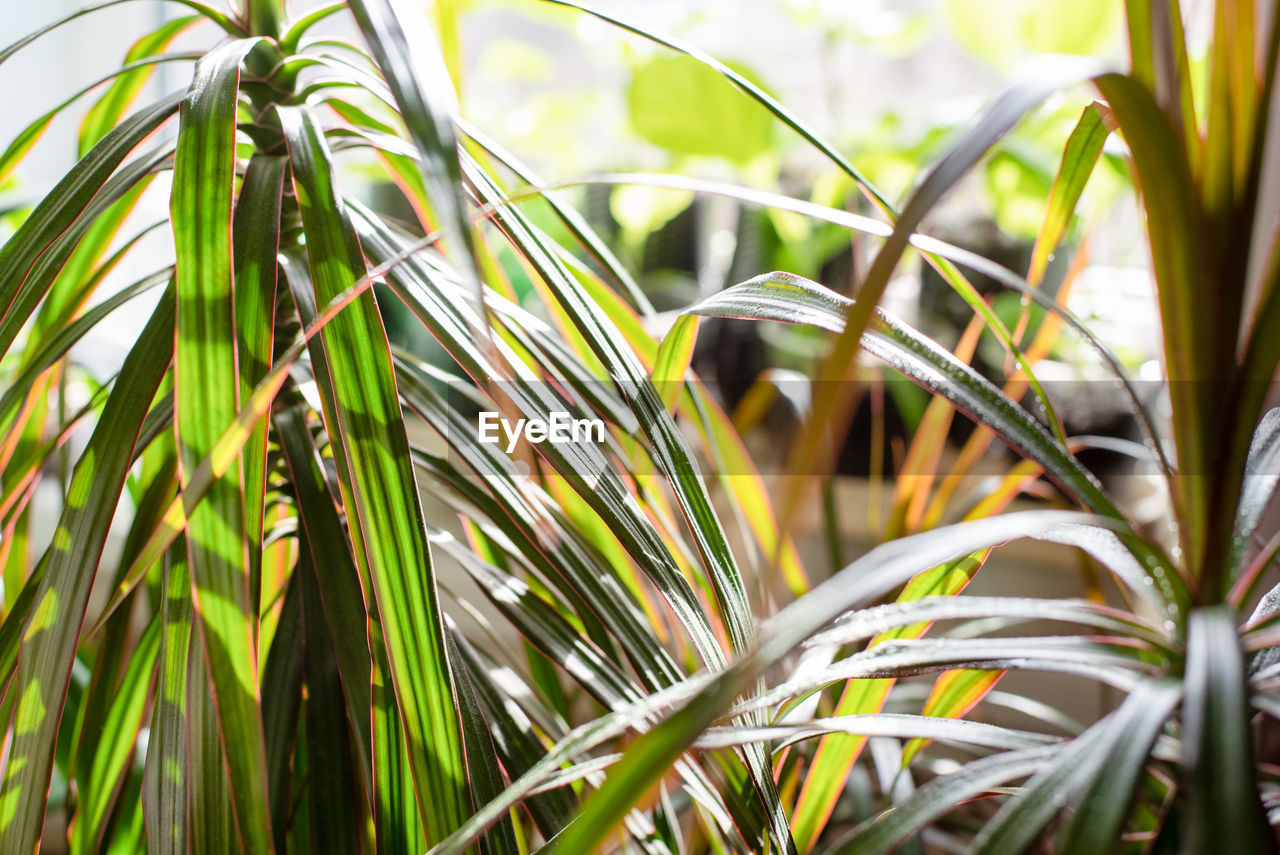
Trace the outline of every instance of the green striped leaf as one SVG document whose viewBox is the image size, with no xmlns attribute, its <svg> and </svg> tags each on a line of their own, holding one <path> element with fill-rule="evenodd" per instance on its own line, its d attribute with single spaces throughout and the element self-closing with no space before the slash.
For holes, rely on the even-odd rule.
<svg viewBox="0 0 1280 855">
<path fill-rule="evenodd" d="M 369 623 L 370 646 L 373 661 L 371 687 L 373 704 L 372 721 L 372 735 L 377 845 L 379 855 L 415 855 L 426 850 L 428 845 L 417 799 L 408 746 L 392 681 L 384 637 L 379 623 L 371 616 Z"/>
<path fill-rule="evenodd" d="M 161 618 L 163 622 L 155 702 L 152 713 L 142 793 L 148 850 L 156 855 L 185 855 L 187 851 L 187 704 L 187 672 L 192 624 L 192 609 L 185 543 L 179 542 L 165 556 L 161 588 Z"/>
<path fill-rule="evenodd" d="M 1106 124 L 1098 104 L 1094 103 L 1086 107 L 1068 139 L 1046 203 L 1046 211 L 1033 248 L 1027 276 L 1028 281 L 1034 284 L 1041 283 L 1050 258 L 1069 226 L 1077 204 L 1098 160 L 1110 131 Z"/>
<path fill-rule="evenodd" d="M 187 787 L 187 815 L 189 851 L 195 855 L 218 855 L 240 848 L 233 795 L 229 788 L 229 780 L 225 770 L 229 767 L 227 753 L 223 749 L 218 720 L 218 711 L 209 675 L 205 644 L 197 626 L 191 633 L 186 666 L 186 746 L 184 774 Z"/>
<path fill-rule="evenodd" d="M 163 626 L 161 619 L 153 618 L 133 652 L 103 724 L 103 731 L 111 736 L 99 743 L 86 775 L 77 777 L 81 795 L 81 805 L 71 835 L 71 851 L 76 854 L 94 851 L 100 843 L 124 774 L 134 755 L 134 741 L 141 726 L 149 697 Z"/>
<path fill-rule="evenodd" d="M 1025 783 L 984 826 L 973 846 L 974 855 L 985 855 L 1028 850 L 1060 810 L 1076 806 L 1091 788 L 1092 801 L 1072 819 L 1079 835 L 1081 819 L 1098 823 L 1084 832 L 1096 843 L 1094 848 L 1075 851 L 1098 852 L 1113 848 L 1135 785 L 1151 744 L 1181 695 L 1176 681 L 1154 681 L 1136 686 L 1117 711 L 1085 731 Z M 1079 837 L 1071 845 L 1079 845 Z"/>
<path fill-rule="evenodd" d="M 240 65 L 257 40 L 240 40 L 219 47 L 202 59 L 182 108 L 171 203 L 176 255 L 177 331 L 175 362 L 176 435 L 184 490 L 205 457 L 213 451 L 226 425 L 236 421 L 242 380 L 238 373 L 232 237 L 236 126 Z M 239 843 L 246 854 L 272 851 L 256 637 L 258 605 L 252 598 L 244 491 L 239 468 L 232 465 L 190 516 L 187 539 L 194 604 L 206 658 L 217 722 L 224 738 Z"/>
<path fill-rule="evenodd" d="M 1058 850 L 1069 855 L 1085 855 L 1104 851 L 1120 838 L 1125 822 L 1143 773 L 1149 762 L 1151 749 L 1181 697 L 1182 687 L 1171 679 L 1140 686 L 1122 705 L 1116 714 L 1117 722 L 1108 732 L 1112 740 L 1097 752 L 1104 760 L 1102 768 L 1096 771 L 1080 796 L 1078 806 L 1063 830 Z"/>
<path fill-rule="evenodd" d="M 790 589 L 797 596 L 807 591 L 810 586 L 795 546 L 790 537 L 779 533 L 770 495 L 742 440 L 729 418 L 702 382 L 695 377 L 689 388 L 689 395 L 678 402 L 679 413 L 697 424 L 709 458 L 716 462 L 720 485 L 737 505 L 737 511 L 747 522 L 764 556 L 777 562 Z M 585 276 L 582 281 L 590 296 L 617 327 L 645 364 L 654 364 L 657 346 L 643 329 L 638 318 L 614 293 Z"/>
<path fill-rule="evenodd" d="M 492 678 L 480 652 L 461 635 L 455 633 L 454 638 L 460 659 L 464 665 L 479 706 L 489 725 L 489 732 L 508 777 L 514 779 L 524 774 L 546 756 L 547 750 L 534 733 L 534 725 L 519 704 L 514 703 Z M 544 837 L 550 839 L 570 822 L 578 800 L 571 789 L 555 788 L 525 799 L 522 805 Z"/>
<path fill-rule="evenodd" d="M 38 845 L 53 760 L 52 754 L 83 617 L 116 502 L 132 463 L 132 454 L 150 404 L 173 355 L 173 298 L 167 292 L 124 364 L 98 424 L 74 472 L 53 543 L 28 583 L 30 614 L 22 625 L 16 677 L 8 689 L 16 698 L 14 735 L 0 796 L 0 850 L 16 853 L 32 853 Z"/>
<path fill-rule="evenodd" d="M 429 842 L 436 842 L 458 827 L 469 813 L 462 740 L 444 641 L 444 630 L 403 417 L 395 390 L 389 349 L 372 293 L 366 293 L 327 326 L 311 345 L 313 361 L 324 375 L 320 388 L 357 560 L 372 583 L 387 653 L 391 685 L 399 711 L 423 825 Z M 312 116 L 305 108 L 281 108 L 279 114 L 289 148 L 295 193 L 301 210 L 315 303 L 323 305 L 365 275 L 363 255 L 335 189 L 329 151 Z M 387 493 L 401 497 L 402 501 L 385 502 Z"/>
<path fill-rule="evenodd" d="M 103 734 L 116 734 L 123 726 L 117 713 L 122 697 L 118 691 L 125 686 L 122 668 L 134 669 L 138 661 L 136 655 L 130 658 L 127 646 L 133 633 L 132 610 L 127 607 L 118 611 L 105 625 L 83 704 L 83 719 L 80 725 L 75 764 L 77 781 L 101 778 L 103 757 L 110 756 L 128 743 L 118 739 L 103 740 Z M 130 557 L 137 554 L 177 488 L 177 461 L 167 434 L 162 434 L 142 456 L 140 479 L 147 486 L 135 500 L 136 508 L 117 569 L 117 576 L 124 570 Z M 81 847 L 88 842 L 97 843 L 105 828 L 78 821 L 73 828 L 73 847 L 79 834 Z M 147 703 L 150 684 L 141 685 L 141 703 Z M 150 674 L 158 652 L 151 650 L 146 674 Z M 140 723 L 144 708 L 138 708 L 134 732 Z M 136 691 L 139 685 L 138 675 L 134 675 L 131 681 Z M 161 640 L 157 633 L 157 647 Z"/>
<path fill-rule="evenodd" d="M 625 585 L 612 577 L 609 562 L 585 542 L 579 530 L 565 519 L 544 509 L 552 503 L 518 501 L 519 490 L 532 487 L 517 487 L 515 472 L 495 446 L 468 441 L 469 424 L 460 414 L 447 408 L 444 399 L 419 377 L 413 366 L 404 365 L 400 373 L 402 393 L 416 411 L 448 438 L 454 451 L 478 476 L 491 495 L 459 475 L 448 462 L 419 451 L 414 458 L 462 496 L 473 507 L 500 529 L 511 551 L 531 564 L 553 588 L 581 600 L 589 614 L 598 615 L 625 652 L 643 683 L 650 689 L 670 685 L 682 676 L 667 650 L 660 645 Z"/>
<path fill-rule="evenodd" d="M 266 378 L 259 382 L 233 421 L 225 427 L 208 454 L 188 476 L 188 484 L 166 510 L 162 519 L 133 563 L 125 573 L 99 619 L 99 625 L 107 620 L 145 573 L 184 529 L 191 515 L 218 481 L 238 460 L 240 452 L 260 420 L 270 409 L 276 394 L 288 379 L 290 370 L 302 354 L 308 342 L 370 287 L 370 280 L 364 279 L 342 292 L 321 311 L 314 321 L 277 359 Z M 157 409 L 148 415 L 148 424 L 162 425 L 172 415 Z M 0 666 L 4 661 L 4 631 L 0 628 Z M 96 625 L 90 634 L 98 631 Z M 144 436 L 151 435 L 144 429 Z"/>
<path fill-rule="evenodd" d="M 80 236 L 90 227 L 102 210 L 145 176 L 153 164 L 144 158 L 122 172 L 115 182 L 107 182 L 110 176 L 136 146 L 172 116 L 178 107 L 179 97 L 172 96 L 135 114 L 107 134 L 55 187 L 35 208 L 15 234 L 0 247 L 0 357 L 7 352 L 18 332 L 44 295 L 58 269 L 70 254 Z"/>
<path fill-rule="evenodd" d="M 454 671 L 455 684 L 458 688 L 459 708 L 467 754 L 470 791 L 474 804 L 483 804 L 500 795 L 505 783 L 489 726 L 480 707 L 469 673 L 450 634 L 450 661 Z M 500 821 L 481 842 L 480 849 L 482 855 L 516 855 L 520 851 L 510 816 Z"/>
<path fill-rule="evenodd" d="M 723 656 L 702 606 L 651 520 L 647 518 L 595 444 L 542 444 L 537 447 L 603 519 L 663 594 L 702 656 L 722 662 Z M 470 374 L 483 382 L 503 381 L 503 391 L 514 400 L 523 415 L 543 417 L 564 407 L 559 398 L 548 393 L 547 383 L 529 381 L 476 346 L 469 333 L 475 318 L 469 315 L 465 291 L 454 286 L 445 288 L 443 274 L 421 265 L 417 259 L 408 259 L 387 280 L 396 293 Z M 372 259 L 382 262 L 399 256 L 402 245 L 386 227 L 379 225 L 353 205 L 352 212 Z M 498 480 L 489 479 L 491 486 L 512 480 L 510 461 L 498 461 L 491 446 L 458 442 L 459 453 L 474 456 L 481 471 L 496 473 Z M 448 435 L 460 441 L 470 429 L 455 428 Z M 516 364 L 517 356 L 506 353 L 506 364 Z M 506 503 L 517 507 L 516 500 Z"/>
</svg>

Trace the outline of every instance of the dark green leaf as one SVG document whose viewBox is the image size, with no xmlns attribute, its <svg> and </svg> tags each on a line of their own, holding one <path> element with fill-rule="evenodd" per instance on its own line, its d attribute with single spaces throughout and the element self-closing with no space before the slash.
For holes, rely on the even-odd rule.
<svg viewBox="0 0 1280 855">
<path fill-rule="evenodd" d="M 1183 716 L 1182 767 L 1188 802 L 1187 851 L 1207 852 L 1229 839 L 1234 851 L 1246 854 L 1276 852 L 1276 846 L 1264 814 L 1256 780 L 1254 752 L 1249 722 L 1251 714 L 1244 664 L 1233 611 L 1225 605 L 1197 609 L 1191 614 L 1188 638 Z"/>
<path fill-rule="evenodd" d="M 494 744 L 489 732 L 489 727 L 481 710 L 465 663 L 453 642 L 450 635 L 450 659 L 454 672 L 454 681 L 458 690 L 459 708 L 467 754 L 469 785 L 474 804 L 483 804 L 500 795 L 505 784 Z M 482 855 L 517 855 L 519 849 L 510 817 L 506 817 L 482 840 L 480 848 Z"/>
<path fill-rule="evenodd" d="M 362 834 L 358 821 L 361 812 L 352 810 L 352 806 L 359 804 L 359 774 L 352 760 L 345 702 L 333 642 L 322 604 L 315 569 L 304 545 L 297 572 L 302 604 L 305 646 L 305 674 L 307 693 L 305 705 L 307 757 L 309 772 L 308 795 L 310 799 L 309 815 L 312 840 L 324 841 L 324 850 L 339 855 L 359 853 Z"/>
<path fill-rule="evenodd" d="M 326 481 L 322 463 L 313 445 L 305 410 L 297 405 L 277 410 L 274 416 L 278 437 L 296 494 L 301 533 L 308 545 L 312 570 L 317 575 L 320 599 L 334 647 L 360 770 L 365 782 L 366 799 L 372 804 L 371 790 L 373 778 L 371 736 L 369 729 L 371 666 L 365 598 L 342 520 L 336 511 L 335 498 Z"/>
<path fill-rule="evenodd" d="M 237 362 L 239 373 L 239 401 L 248 401 L 257 385 L 269 375 L 273 355 L 281 202 L 282 198 L 284 158 L 259 155 L 250 159 L 235 207 L 232 236 L 234 251 L 234 308 Z M 244 496 L 244 538 L 248 555 L 249 604 L 260 600 L 262 547 L 267 479 L 267 440 L 269 414 L 265 414 L 245 443 L 242 453 Z"/>
<path fill-rule="evenodd" d="M 1120 838 L 1127 812 L 1150 757 L 1151 748 L 1180 699 L 1182 686 L 1172 680 L 1140 685 L 1125 701 L 1115 715 L 1116 724 L 1108 729 L 1109 741 L 1093 752 L 1103 759 L 1102 766 L 1094 771 L 1080 797 L 1078 806 L 1063 831 L 1059 851 L 1073 855 L 1088 855 L 1104 851 Z"/>
<path fill-rule="evenodd" d="M 263 672 L 262 709 L 272 827 L 276 849 L 280 852 L 287 851 L 287 834 L 293 818 L 292 784 L 294 752 L 301 708 L 304 647 L 299 641 L 302 637 L 301 590 L 299 574 L 296 570 L 290 577 Z"/>
</svg>

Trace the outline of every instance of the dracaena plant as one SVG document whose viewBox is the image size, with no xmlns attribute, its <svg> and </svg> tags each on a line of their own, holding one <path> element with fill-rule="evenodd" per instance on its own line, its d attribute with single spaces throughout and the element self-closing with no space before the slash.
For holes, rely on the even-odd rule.
<svg viewBox="0 0 1280 855">
<path fill-rule="evenodd" d="M 1280 351 L 1280 257 L 1257 212 L 1280 27 L 1259 38 L 1251 3 L 1223 4 L 1214 23 L 1206 91 L 1194 98 L 1177 2 L 1128 3 L 1133 69 L 1091 78 L 1099 94 L 1067 141 L 1030 270 L 1023 276 L 917 232 L 936 201 L 1061 80 L 1027 82 L 1001 96 L 922 178 L 899 212 L 836 149 L 742 75 L 691 48 L 601 12 L 578 8 L 710 66 L 845 171 L 880 213 L 875 219 L 755 190 L 668 177 L 598 177 L 682 186 L 820 217 L 881 241 L 854 301 L 794 275 L 767 273 L 690 307 L 657 342 L 652 309 L 627 269 L 560 194 L 457 114 L 449 70 L 420 11 L 392 0 L 336 2 L 296 17 L 282 0 L 252 0 L 232 12 L 181 0 L 193 14 L 140 38 L 83 121 L 79 163 L 27 213 L 0 251 L 0 445 L 5 611 L 0 640 L 6 746 L 0 796 L 0 852 L 52 851 L 64 818 L 71 852 L 183 852 L 888 852 L 902 847 L 1018 853 L 1038 844 L 1066 852 L 1270 850 L 1277 781 L 1252 746 L 1251 723 L 1275 712 L 1275 596 L 1242 621 L 1279 543 L 1256 530 L 1275 483 L 1277 417 L 1263 412 Z M 812 324 L 834 335 L 790 463 L 817 473 L 857 398 L 855 355 L 866 350 L 936 395 L 911 452 L 928 458 L 953 407 L 982 426 L 948 477 L 901 488 L 890 539 L 812 589 L 785 527 L 800 488 L 773 505 L 731 422 L 688 366 L 701 316 Z M 1173 545 L 1145 536 L 1079 462 L 1032 369 L 1054 328 L 1088 339 L 1127 383 L 1104 343 L 1037 287 L 1109 135 L 1125 141 L 1151 244 L 1169 380 L 1168 437 L 1133 399 L 1178 532 Z M 874 305 L 911 245 L 961 293 L 1014 357 L 1003 389 L 968 367 L 965 341 L 952 353 Z M 1020 537 L 1078 546 L 1114 574 L 1125 607 L 1064 599 L 965 596 L 961 591 L 995 547 Z M 1119 690 L 1116 709 L 1081 728 L 1045 705 L 992 690 L 1005 670 L 1071 673 Z M 116 309 L 148 292 L 155 307 L 117 374 L 70 410 L 85 376 L 71 347 Z M 477 410 L 536 420 L 564 411 L 605 424 L 602 442 L 506 447 L 477 441 Z M 962 469 L 996 437 L 1025 458 L 959 522 L 938 527 Z M 334 166 L 347 155 L 372 155 L 409 200 L 418 222 L 406 225 L 362 206 Z M 1030 342 L 1004 327 L 964 277 L 963 268 L 982 272 L 1045 307 L 1054 319 Z M 172 234 L 173 262 L 96 303 L 95 289 L 153 226 Z M 389 344 L 378 302 L 402 304 L 445 354 L 433 363 Z M 1042 474 L 1079 510 L 996 511 Z M 195 60 L 188 87 L 153 104 L 136 104 L 154 66 Z M 168 222 L 138 227 L 129 216 L 158 173 L 171 173 Z M 36 539 L 34 492 L 62 472 L 60 516 L 47 543 Z M 0 179 L 11 173 L 64 105 L 55 106 L 0 154 Z M 999 703 L 1032 712 L 1039 726 L 1021 731 L 963 718 Z M 175 37 L 198 24 L 213 32 L 207 53 L 166 54 Z M 776 570 L 792 599 L 778 610 L 748 593 Z M 437 574 L 447 558 L 489 602 L 482 609 Z M 511 263 L 532 281 L 539 312 L 513 300 Z M 1075 629 L 1054 635 L 989 634 L 1031 620 Z M 120 504 L 132 511 L 121 550 L 104 549 Z M 356 25 L 360 44 L 321 35 L 340 15 Z M 69 471 L 58 460 L 77 430 L 88 437 Z M 852 821 L 833 812 L 852 791 L 865 795 Z M 924 698 L 897 678 L 938 674 Z M 534 223 L 520 206 L 533 196 L 554 216 Z M 1018 403 L 1028 388 L 1046 408 L 1043 422 Z M 850 774 L 857 763 L 878 770 L 882 788 Z M 452 3 L 434 19 L 449 43 Z"/>
</svg>

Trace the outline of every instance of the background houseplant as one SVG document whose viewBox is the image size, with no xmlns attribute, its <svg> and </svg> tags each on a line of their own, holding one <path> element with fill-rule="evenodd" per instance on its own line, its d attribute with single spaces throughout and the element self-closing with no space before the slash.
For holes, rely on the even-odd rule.
<svg viewBox="0 0 1280 855">
<path fill-rule="evenodd" d="M 1022 852 L 1041 837 L 1061 851 L 1270 849 L 1275 782 L 1248 729 L 1273 711 L 1271 597 L 1243 629 L 1234 609 L 1251 604 L 1277 546 L 1251 543 L 1274 484 L 1275 417 L 1261 415 L 1280 351 L 1275 240 L 1255 223 L 1280 27 L 1261 32 L 1249 3 L 1219 9 L 1203 91 L 1193 85 L 1177 4 L 1128 4 L 1133 72 L 1093 78 L 1105 103 L 1088 108 L 1068 141 L 1027 278 L 914 231 L 937 202 L 1029 108 L 1079 73 L 1027 80 L 996 100 L 922 177 L 898 214 L 848 161 L 744 76 L 694 52 L 842 169 L 882 213 L 880 220 L 723 184 L 696 188 L 791 209 L 885 239 L 860 279 L 857 303 L 793 275 L 769 274 L 700 301 L 657 342 L 642 324 L 649 311 L 631 276 L 577 212 L 453 112 L 448 73 L 420 16 L 383 0 L 332 4 L 295 20 L 281 3 L 253 2 L 234 14 L 183 3 L 227 35 L 201 58 L 186 92 L 135 109 L 141 79 L 189 19 L 141 40 L 83 128 L 84 157 L 0 248 L 0 331 L 7 385 L 1 404 L 6 615 L 0 634 L 9 738 L 0 803 L 0 849 L 27 853 L 38 846 L 52 791 L 73 851 L 526 851 L 589 852 L 620 839 L 642 851 L 887 851 L 898 845 Z M 1016 355 L 1010 372 L 1031 367 L 1018 339 L 971 290 L 955 263 L 989 275 L 1082 330 L 1035 287 L 1107 136 L 1119 129 L 1140 186 L 1159 292 L 1170 393 L 1169 475 L 1173 543 L 1138 532 L 1077 460 L 1049 407 L 1043 424 L 1014 402 L 1034 379 L 1012 373 L 1004 392 L 930 340 L 873 308 L 912 242 Z M 966 521 L 939 529 L 905 497 L 889 540 L 813 591 L 784 532 L 801 488 L 782 492 L 777 518 L 730 422 L 687 369 L 699 316 L 807 323 L 834 332 L 791 463 L 796 473 L 822 472 L 857 399 L 859 346 L 937 395 L 912 452 L 927 457 L 950 401 L 1026 457 Z M 1131 605 L 959 594 L 999 543 L 1029 537 L 1078 546 L 1111 571 Z M 1027 730 L 956 719 L 987 698 L 999 673 L 1020 668 L 1080 675 L 1120 690 L 1118 708 L 1068 739 L 1053 711 L 1021 699 L 1040 721 Z M 113 242 L 142 185 L 168 170 L 176 262 L 102 306 L 86 302 L 117 258 Z M 75 408 L 67 348 L 125 299 L 149 288 L 165 291 L 116 379 Z M 606 446 L 522 448 L 520 463 L 472 439 L 475 409 L 490 406 L 531 417 L 562 407 L 609 421 Z M 404 226 L 344 197 L 333 154 L 371 146 L 422 219 Z M 33 489 L 78 421 L 95 425 L 65 484 L 61 519 L 48 545 L 27 542 Z M 388 345 L 370 287 L 375 278 L 444 346 L 452 365 L 428 365 Z M 755 550 L 780 571 L 795 599 L 772 614 L 753 614 L 742 553 Z M 1085 512 L 994 513 L 1043 472 Z M 445 600 L 431 555 L 456 559 L 490 598 L 497 615 Z M 510 300 L 501 256 L 516 256 L 538 291 L 540 315 Z M 330 16 L 351 13 L 369 50 L 308 36 Z M 117 498 L 127 491 L 134 513 L 122 556 L 102 556 Z M 438 527 L 418 501 L 419 487 L 464 515 L 463 539 Z M 508 195 L 541 196 L 559 223 L 552 235 L 511 204 Z M 0 159 L 0 175 L 15 166 L 43 129 L 38 121 Z M 411 443 L 406 405 L 448 444 Z M 529 645 L 514 656 L 491 626 L 501 616 Z M 736 548 L 710 497 L 714 487 L 746 540 Z M 1058 628 L 1030 638 L 996 631 L 1032 619 Z M 831 823 L 843 792 L 868 819 Z M 923 700 L 903 677 L 943 672 Z M 987 814 L 961 803 L 994 792 L 1004 796 Z M 913 480 L 925 507 L 948 486 Z M 89 608 L 96 577 L 106 602 Z"/>
</svg>

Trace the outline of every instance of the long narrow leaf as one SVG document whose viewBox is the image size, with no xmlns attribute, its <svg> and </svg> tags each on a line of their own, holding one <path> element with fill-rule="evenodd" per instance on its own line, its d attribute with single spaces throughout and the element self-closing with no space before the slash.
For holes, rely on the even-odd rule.
<svg viewBox="0 0 1280 855">
<path fill-rule="evenodd" d="M 991 383 L 927 338 L 881 310 L 874 309 L 861 346 L 928 390 L 948 398 L 953 404 L 995 430 L 1004 441 L 1028 457 L 1042 464 L 1057 481 L 1087 508 L 1118 521 L 1123 517 L 1096 479 L 1026 411 Z M 761 276 L 709 298 L 688 311 L 701 315 L 757 318 L 792 323 L 807 323 L 833 330 L 843 330 L 849 299 L 794 275 L 775 273 Z M 1175 615 L 1190 599 L 1182 580 L 1168 565 L 1166 559 L 1122 525 L 1122 541 L 1149 570 L 1162 599 L 1159 607 Z"/>
<path fill-rule="evenodd" d="M 457 110 L 456 95 L 436 39 L 424 26 L 420 18 L 402 8 L 398 0 L 354 0 L 350 7 L 393 94 L 401 115 L 417 149 L 426 183 L 427 197 L 437 218 L 438 227 L 459 250 L 458 262 L 478 295 L 480 278 L 474 260 L 475 248 L 466 212 L 453 118 Z"/>
<path fill-rule="evenodd" d="M 372 295 L 366 294 L 326 328 L 312 346 L 313 361 L 324 364 L 333 387 L 321 383 L 327 425 L 338 462 L 343 501 L 348 510 L 357 557 L 373 585 L 414 782 L 428 841 L 440 840 L 462 823 L 467 813 L 465 760 L 444 639 L 444 631 L 404 422 L 394 388 L 389 350 Z M 334 187 L 329 152 L 310 113 L 303 109 L 281 109 L 279 113 L 288 144 L 295 190 L 301 210 L 316 303 L 324 304 L 365 275 L 363 255 Z M 383 499 L 388 491 L 404 499 L 391 504 Z"/>
<path fill-rule="evenodd" d="M 366 798 L 372 803 L 369 791 L 373 783 L 372 750 L 368 719 L 372 704 L 370 693 L 372 668 L 367 623 L 366 600 L 348 539 L 343 536 L 343 526 L 323 472 L 323 464 L 314 447 L 303 409 L 293 405 L 277 411 L 274 417 L 278 437 L 295 491 L 302 536 L 306 539 L 311 559 L 310 570 L 317 575 L 320 601 L 333 643 L 360 769 L 366 783 Z"/>
<path fill-rule="evenodd" d="M 148 850 L 160 855 L 179 855 L 187 852 L 186 793 L 186 676 L 192 625 L 192 613 L 185 544 L 177 544 L 164 563 L 161 590 L 161 618 L 163 622 L 155 703 L 153 707 L 143 785 L 144 812 Z"/>
<path fill-rule="evenodd" d="M 234 306 L 237 366 L 239 371 L 239 401 L 248 402 L 256 385 L 269 375 L 273 353 L 281 203 L 283 188 L 284 158 L 258 155 L 250 160 L 237 201 L 233 221 L 234 273 Z M 244 535 L 248 555 L 249 604 L 260 601 L 262 549 L 267 478 L 267 436 L 270 414 L 265 414 L 243 447 Z"/>
<path fill-rule="evenodd" d="M 1246 471 L 1237 510 L 1228 565 L 1233 579 L 1243 569 L 1241 565 L 1252 542 L 1253 536 L 1271 499 L 1280 485 L 1280 409 L 1272 409 L 1265 415 L 1256 428 L 1246 464 Z"/>
<path fill-rule="evenodd" d="M 1103 767 L 1095 772 L 1080 798 L 1079 805 L 1064 830 L 1059 851 L 1073 855 L 1086 855 L 1104 850 L 1120 837 L 1127 811 L 1132 801 L 1143 770 L 1149 760 L 1151 747 L 1181 697 L 1181 687 L 1171 680 L 1142 686 L 1129 697 L 1116 714 L 1118 722 L 1109 732 L 1112 737 L 1111 744 L 1102 747 L 1097 753 L 1105 757 Z"/>
<path fill-rule="evenodd" d="M 177 260 L 175 278 L 178 297 L 175 366 L 176 430 L 183 488 L 217 442 L 224 426 L 236 419 L 241 379 L 238 371 L 234 305 L 232 232 L 236 121 L 240 63 L 258 42 L 245 40 L 228 43 L 207 55 L 198 67 L 191 89 L 183 102 L 171 204 Z M 211 487 L 208 498 L 191 514 L 188 530 L 191 580 L 197 617 L 211 679 L 218 726 L 223 734 L 240 844 L 244 852 L 263 853 L 272 850 L 256 642 L 257 603 L 252 602 L 243 488 L 239 468 L 233 467 Z"/>
<path fill-rule="evenodd" d="M 153 619 L 134 651 L 115 698 L 105 720 L 104 730 L 112 736 L 100 745 L 85 779 L 81 780 L 82 804 L 72 835 L 72 853 L 91 852 L 103 836 L 110 809 L 134 752 L 134 740 L 143 721 L 162 633 L 162 621 Z"/>
<path fill-rule="evenodd" d="M 999 754 L 969 763 L 956 772 L 936 778 L 917 789 L 906 801 L 860 825 L 843 840 L 837 843 L 832 850 L 835 855 L 880 855 L 894 851 L 906 840 L 954 806 L 1014 780 L 1033 774 L 1062 751 L 1062 747 L 1054 746 Z"/>
<path fill-rule="evenodd" d="M 1192 851 L 1207 851 L 1225 839 L 1230 839 L 1235 850 L 1244 853 L 1275 852 L 1276 844 L 1265 819 L 1255 777 L 1252 741 L 1248 720 L 1250 716 L 1243 658 L 1232 612 L 1228 606 L 1200 608 L 1192 614 L 1188 640 L 1183 721 L 1182 766 L 1188 792 L 1188 848 Z"/>
<path fill-rule="evenodd" d="M 50 550 L 45 554 L 31 601 L 32 611 L 24 625 L 16 679 L 7 691 L 16 693 L 15 733 L 0 795 L 0 849 L 17 854 L 37 850 L 52 766 L 52 754 L 81 624 L 115 507 L 112 498 L 120 495 L 145 415 L 173 355 L 173 300 L 170 292 L 161 302 L 124 365 L 98 425 L 72 477 L 65 508 Z"/>
<path fill-rule="evenodd" d="M 78 218 L 102 188 L 113 171 L 138 144 L 172 116 L 178 107 L 180 97 L 173 95 L 133 116 L 107 134 L 36 207 L 18 230 L 0 249 L 0 355 L 6 353 L 16 333 L 43 295 L 51 280 L 47 275 L 27 284 L 30 273 L 39 258 Z"/>
</svg>

